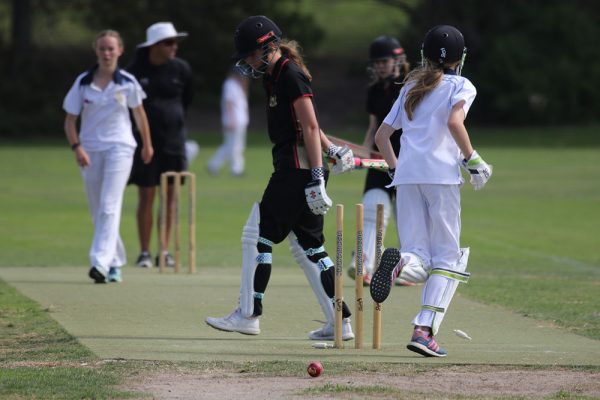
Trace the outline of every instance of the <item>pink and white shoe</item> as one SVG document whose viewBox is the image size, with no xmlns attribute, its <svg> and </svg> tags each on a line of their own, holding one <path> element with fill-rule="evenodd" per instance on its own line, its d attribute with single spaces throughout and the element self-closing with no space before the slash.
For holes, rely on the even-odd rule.
<svg viewBox="0 0 600 400">
<path fill-rule="evenodd" d="M 415 329 L 412 336 L 411 340 L 407 346 L 407 349 L 422 355 L 426 357 L 444 357 L 448 354 L 444 349 L 437 344 L 435 337 L 428 332 L 424 331 L 420 329 Z"/>
</svg>

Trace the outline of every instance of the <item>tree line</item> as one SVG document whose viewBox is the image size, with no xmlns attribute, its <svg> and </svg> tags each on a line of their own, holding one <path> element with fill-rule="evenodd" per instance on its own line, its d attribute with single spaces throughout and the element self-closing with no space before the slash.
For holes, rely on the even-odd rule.
<svg viewBox="0 0 600 400">
<path fill-rule="evenodd" d="M 600 99 L 595 93 L 600 84 L 600 56 L 593 44 L 600 31 L 600 2 L 589 0 L 503 0 L 371 0 L 373 8 L 384 5 L 400 8 L 408 17 L 408 23 L 398 25 L 397 31 L 387 33 L 399 37 L 414 65 L 419 61 L 420 44 L 426 30 L 434 25 L 444 23 L 457 26 L 466 37 L 468 52 L 464 73 L 478 87 L 478 97 L 468 118 L 480 124 L 509 125 L 569 124 L 597 122 Z M 248 15 L 267 14 L 283 27 L 287 36 L 312 45 L 307 50 L 308 59 L 312 51 L 327 32 L 328 27 L 317 24 L 315 14 L 319 12 L 318 0 L 255 0 L 251 2 L 231 0 L 175 0 L 150 2 L 145 0 L 72 0 L 68 2 L 56 0 L 4 0 L 4 9 L 10 11 L 10 37 L 0 35 L 0 72 L 6 77 L 0 85 L 0 135 L 20 135 L 27 132 L 44 133 L 62 132 L 62 114 L 60 100 L 77 74 L 95 61 L 89 45 L 40 46 L 31 40 L 36 13 L 43 13 L 49 21 L 67 11 L 77 15 L 80 23 L 93 30 L 113 27 L 120 31 L 129 49 L 143 40 L 146 27 L 155 21 L 170 20 L 181 30 L 188 31 L 194 42 L 180 48 L 180 55 L 189 61 L 194 69 L 198 93 L 216 93 L 229 64 L 232 50 L 232 33 L 237 23 Z M 363 65 L 365 51 L 361 49 L 347 56 L 350 64 Z M 314 65 L 326 63 L 326 56 L 320 54 L 321 60 Z M 313 7 L 300 7 L 308 1 Z"/>
</svg>

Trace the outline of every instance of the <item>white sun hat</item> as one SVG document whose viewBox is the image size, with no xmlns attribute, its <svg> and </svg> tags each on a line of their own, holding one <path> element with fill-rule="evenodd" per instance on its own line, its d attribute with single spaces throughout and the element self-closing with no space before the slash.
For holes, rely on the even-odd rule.
<svg viewBox="0 0 600 400">
<path fill-rule="evenodd" d="M 159 22 L 150 26 L 146 31 L 146 41 L 136 46 L 139 48 L 142 47 L 147 47 L 155 44 L 163 40 L 171 38 L 181 38 L 189 36 L 187 32 L 177 32 L 174 26 L 171 22 Z"/>
</svg>

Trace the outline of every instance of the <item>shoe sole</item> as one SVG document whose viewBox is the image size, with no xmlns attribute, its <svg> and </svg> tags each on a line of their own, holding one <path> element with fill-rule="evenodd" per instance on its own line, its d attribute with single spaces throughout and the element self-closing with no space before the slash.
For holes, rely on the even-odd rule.
<svg viewBox="0 0 600 400">
<path fill-rule="evenodd" d="M 88 276 L 92 279 L 93 279 L 96 284 L 101 284 L 106 283 L 106 277 L 99 272 L 96 268 L 91 268 L 88 274 Z"/>
<path fill-rule="evenodd" d="M 380 264 L 371 281 L 370 290 L 371 298 L 377 303 L 381 303 L 386 300 L 390 293 L 393 281 L 391 274 L 401 258 L 401 254 L 399 250 L 395 248 L 387 248 L 384 252 L 381 258 Z"/>
<path fill-rule="evenodd" d="M 153 264 L 151 262 L 149 263 L 142 263 L 136 264 L 137 267 L 144 268 L 153 268 Z"/>
<path fill-rule="evenodd" d="M 409 350 L 417 353 L 426 357 L 444 357 L 448 354 L 440 354 L 433 351 L 417 342 L 411 342 L 405 347 Z"/>
<path fill-rule="evenodd" d="M 243 331 L 228 329 L 215 325 L 214 325 L 209 322 L 205 320 L 205 323 L 209 326 L 217 330 L 225 332 L 234 332 L 246 335 L 253 336 L 260 334 L 260 329 L 258 332 L 254 331 L 250 332 L 251 331 Z"/>
</svg>

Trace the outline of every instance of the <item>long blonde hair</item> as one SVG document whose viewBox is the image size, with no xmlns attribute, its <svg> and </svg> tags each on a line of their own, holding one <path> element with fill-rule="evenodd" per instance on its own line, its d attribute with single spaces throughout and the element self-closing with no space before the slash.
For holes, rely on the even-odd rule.
<svg viewBox="0 0 600 400">
<path fill-rule="evenodd" d="M 413 120 L 413 114 L 415 109 L 425 96 L 438 86 L 441 81 L 443 74 L 443 67 L 441 66 L 434 65 L 427 61 L 425 61 L 421 66 L 413 70 L 406 76 L 405 83 L 414 82 L 414 84 L 408 91 L 404 105 L 404 108 L 409 120 Z"/>
<path fill-rule="evenodd" d="M 312 81 L 312 76 L 309 71 L 304 61 L 303 56 L 301 52 L 301 48 L 298 42 L 294 41 L 295 40 L 282 39 L 279 45 L 279 47 L 283 55 L 287 57 L 300 67 L 309 80 Z"/>
</svg>

